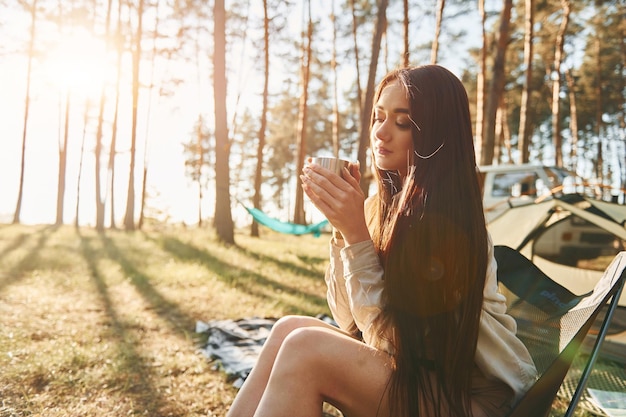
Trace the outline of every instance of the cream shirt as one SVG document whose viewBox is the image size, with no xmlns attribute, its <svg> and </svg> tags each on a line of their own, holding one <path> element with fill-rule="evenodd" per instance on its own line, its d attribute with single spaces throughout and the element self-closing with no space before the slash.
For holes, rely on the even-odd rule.
<svg viewBox="0 0 626 417">
<path fill-rule="evenodd" d="M 381 299 L 383 288 L 383 270 L 374 246 L 371 240 L 343 247 L 341 241 L 337 245 L 332 238 L 330 246 L 330 263 L 325 276 L 328 304 L 335 320 L 341 328 L 351 333 L 361 330 L 364 340 L 367 344 L 389 352 L 390 348 L 386 342 L 378 338 L 375 320 L 381 311 Z M 493 253 L 493 247 L 490 241 L 489 257 L 490 261 L 488 266 L 475 360 L 477 366 L 487 378 L 500 380 L 510 386 L 514 392 L 513 404 L 517 401 L 537 379 L 537 371 L 526 347 L 516 335 L 516 322 L 506 311 L 505 297 L 498 292 L 496 273 L 497 265 Z"/>
</svg>

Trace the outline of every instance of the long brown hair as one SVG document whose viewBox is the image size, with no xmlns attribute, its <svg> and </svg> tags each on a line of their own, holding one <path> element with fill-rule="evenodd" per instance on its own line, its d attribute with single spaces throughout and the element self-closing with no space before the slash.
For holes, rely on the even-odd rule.
<svg viewBox="0 0 626 417">
<path fill-rule="evenodd" d="M 391 377 L 389 396 L 391 416 L 421 416 L 424 410 L 434 410 L 435 415 L 471 416 L 470 393 L 487 266 L 488 240 L 478 179 L 467 93 L 460 80 L 445 68 L 434 65 L 393 70 L 380 82 L 374 102 L 388 84 L 397 80 L 405 89 L 409 104 L 410 115 L 415 123 L 412 134 L 414 151 L 406 177 L 402 178 L 398 173 L 374 169 L 378 184 L 378 203 L 375 208 L 373 237 L 384 269 L 384 301 L 381 337 L 388 336 L 393 347 L 394 370 Z M 393 332 L 384 329 L 392 325 Z"/>
</svg>

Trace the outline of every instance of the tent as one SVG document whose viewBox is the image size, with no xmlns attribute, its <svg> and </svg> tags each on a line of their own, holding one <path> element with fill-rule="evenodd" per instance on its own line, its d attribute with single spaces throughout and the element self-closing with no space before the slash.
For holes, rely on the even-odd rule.
<svg viewBox="0 0 626 417">
<path fill-rule="evenodd" d="M 508 246 L 520 251 L 548 275 L 560 284 L 579 294 L 585 293 L 591 290 L 612 258 L 620 251 L 625 249 L 626 239 L 626 231 L 624 224 L 626 217 L 626 206 L 592 199 L 578 194 L 569 194 L 537 203 L 510 207 L 488 223 L 488 228 L 495 244 Z M 620 301 L 620 306 L 626 306 L 626 294 Z"/>
<path fill-rule="evenodd" d="M 598 200 L 577 194 L 567 194 L 534 203 L 508 207 L 488 222 L 488 229 L 495 245 L 505 245 L 518 250 L 555 281 L 576 294 L 581 295 L 591 291 L 608 265 L 618 252 L 626 249 L 626 206 Z M 610 334 L 605 341 L 603 351 L 613 358 L 626 362 L 626 292 L 619 301 Z"/>
</svg>

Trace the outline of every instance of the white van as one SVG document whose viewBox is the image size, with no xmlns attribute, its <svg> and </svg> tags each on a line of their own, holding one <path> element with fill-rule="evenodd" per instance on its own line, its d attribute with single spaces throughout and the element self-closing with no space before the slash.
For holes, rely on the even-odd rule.
<svg viewBox="0 0 626 417">
<path fill-rule="evenodd" d="M 576 192 L 576 184 L 583 183 L 574 173 L 562 168 L 531 164 L 523 164 L 519 165 L 495 165 L 479 167 L 483 190 L 483 202 L 487 223 L 505 210 L 507 206 L 514 206 L 533 203 L 539 198 L 546 198 L 552 195 L 559 195 Z"/>
</svg>

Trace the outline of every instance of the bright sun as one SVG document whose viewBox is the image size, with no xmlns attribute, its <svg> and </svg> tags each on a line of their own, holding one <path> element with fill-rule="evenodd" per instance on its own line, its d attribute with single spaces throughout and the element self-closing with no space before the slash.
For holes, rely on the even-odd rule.
<svg viewBox="0 0 626 417">
<path fill-rule="evenodd" d="M 72 94 L 94 99 L 100 94 L 102 87 L 110 75 L 113 67 L 106 50 L 105 42 L 84 29 L 75 28 L 69 33 L 62 35 L 50 50 L 46 52 L 42 67 L 46 78 L 62 91 L 70 90 Z"/>
</svg>

